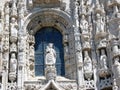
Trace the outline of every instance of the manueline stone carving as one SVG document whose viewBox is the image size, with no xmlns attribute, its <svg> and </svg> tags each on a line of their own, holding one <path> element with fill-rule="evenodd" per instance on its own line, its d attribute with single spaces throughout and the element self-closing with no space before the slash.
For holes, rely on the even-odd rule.
<svg viewBox="0 0 120 90">
<path fill-rule="evenodd" d="M 97 19 L 95 23 L 96 23 L 96 34 L 101 33 L 99 32 L 104 32 L 105 27 L 104 29 L 105 25 L 105 23 L 104 23 L 100 14 L 98 13 L 97 12 L 96 17 Z"/>
<path fill-rule="evenodd" d="M 53 48 L 53 44 L 52 43 L 48 43 L 50 44 L 46 47 L 46 51 L 45 54 L 46 52 L 45 57 L 45 64 L 48 65 L 55 65 L 56 61 L 56 52 Z"/>
<path fill-rule="evenodd" d="M 88 34 L 89 32 L 88 27 L 89 27 L 88 23 L 85 18 L 85 15 L 82 15 L 81 18 L 80 27 L 83 35 L 84 34 Z"/>
<path fill-rule="evenodd" d="M 105 50 L 103 49 L 101 50 L 100 63 L 100 67 L 105 69 L 106 71 L 107 69 L 107 57 L 105 53 Z"/>
<path fill-rule="evenodd" d="M 13 53 L 11 54 L 10 65 L 10 72 L 16 72 L 17 65 L 17 61 L 15 53 Z"/>
<path fill-rule="evenodd" d="M 10 47 L 10 52 L 14 52 L 17 53 L 17 47 L 15 43 L 12 43 Z"/>
<path fill-rule="evenodd" d="M 92 78 L 92 74 L 93 70 L 92 67 L 93 69 L 92 65 L 92 61 L 88 53 L 88 51 L 84 51 L 84 68 L 85 78 L 89 80 Z"/>
<path fill-rule="evenodd" d="M 119 57 L 116 57 L 114 60 L 114 72 L 115 76 L 113 77 L 117 78 L 120 77 L 120 64 L 119 59 L 120 61 Z"/>
<path fill-rule="evenodd" d="M 33 60 L 34 60 L 34 44 L 32 45 L 30 45 L 30 53 L 29 51 L 30 59 Z"/>
<path fill-rule="evenodd" d="M 17 28 L 18 30 L 18 25 L 15 18 L 13 16 L 11 19 L 11 25 L 10 23 L 11 29 L 11 36 L 17 37 L 17 33 L 18 31 Z"/>
</svg>

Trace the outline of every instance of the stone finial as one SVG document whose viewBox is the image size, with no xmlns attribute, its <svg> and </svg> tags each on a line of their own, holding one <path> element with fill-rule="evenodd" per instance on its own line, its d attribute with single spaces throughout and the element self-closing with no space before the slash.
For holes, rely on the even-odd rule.
<svg viewBox="0 0 120 90">
<path fill-rule="evenodd" d="M 12 0 L 12 10 L 11 8 L 12 12 L 11 10 L 11 16 L 13 17 L 17 17 L 17 11 L 16 0 Z"/>
<path fill-rule="evenodd" d="M 84 64 L 84 71 L 85 77 L 88 81 L 89 80 L 92 78 L 93 70 L 92 61 L 88 53 L 88 51 L 84 51 L 84 61 L 83 66 Z"/>
</svg>

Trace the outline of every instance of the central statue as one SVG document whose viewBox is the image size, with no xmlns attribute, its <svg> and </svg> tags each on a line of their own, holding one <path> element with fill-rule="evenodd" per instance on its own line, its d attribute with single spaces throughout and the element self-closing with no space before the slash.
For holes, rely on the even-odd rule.
<svg viewBox="0 0 120 90">
<path fill-rule="evenodd" d="M 49 43 L 47 47 L 46 46 L 45 57 L 45 64 L 51 66 L 51 65 L 55 65 L 56 61 L 56 52 L 53 48 L 53 43 Z"/>
</svg>

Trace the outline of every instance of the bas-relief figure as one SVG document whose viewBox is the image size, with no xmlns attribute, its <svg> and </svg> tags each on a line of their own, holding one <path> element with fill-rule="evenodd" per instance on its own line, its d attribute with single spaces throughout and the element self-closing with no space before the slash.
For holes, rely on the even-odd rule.
<svg viewBox="0 0 120 90">
<path fill-rule="evenodd" d="M 48 43 L 50 44 L 46 47 L 45 58 L 45 64 L 48 65 L 55 65 L 56 61 L 56 52 L 53 48 L 53 44 L 52 43 Z"/>
</svg>

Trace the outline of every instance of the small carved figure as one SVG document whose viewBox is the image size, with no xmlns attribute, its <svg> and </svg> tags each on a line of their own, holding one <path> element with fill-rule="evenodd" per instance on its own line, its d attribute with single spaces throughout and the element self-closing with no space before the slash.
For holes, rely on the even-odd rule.
<svg viewBox="0 0 120 90">
<path fill-rule="evenodd" d="M 44 64 L 49 65 L 55 65 L 56 61 L 56 52 L 53 48 L 53 44 L 52 43 L 48 43 L 50 44 L 46 47 L 45 57 L 45 61 L 46 63 Z"/>
<path fill-rule="evenodd" d="M 97 19 L 95 23 L 96 23 L 96 33 L 104 32 L 105 23 L 103 21 L 99 13 L 97 13 L 96 17 Z"/>
<path fill-rule="evenodd" d="M 10 65 L 10 72 L 16 72 L 17 65 L 17 61 L 15 53 L 13 53 L 11 54 Z"/>
<path fill-rule="evenodd" d="M 29 56 L 30 54 L 30 59 L 34 60 L 34 45 L 30 45 L 30 49 Z"/>
<path fill-rule="evenodd" d="M 25 40 L 27 40 L 23 37 L 20 37 L 19 44 L 19 50 L 21 53 L 24 49 L 26 43 Z"/>
<path fill-rule="evenodd" d="M 100 67 L 106 69 L 107 69 L 107 57 L 105 53 L 105 50 L 103 49 L 101 50 L 100 63 Z"/>
<path fill-rule="evenodd" d="M 9 41 L 8 40 L 4 40 L 3 49 L 3 51 L 7 51 L 9 47 Z"/>
<path fill-rule="evenodd" d="M 88 34 L 89 33 L 88 28 L 89 24 L 88 26 L 88 23 L 85 18 L 85 15 L 82 15 L 81 22 L 80 23 L 80 27 L 82 31 L 82 34 Z"/>
<path fill-rule="evenodd" d="M 17 34 L 18 30 L 17 32 L 18 25 L 15 18 L 13 16 L 11 19 L 11 25 L 10 23 L 11 27 L 11 36 L 17 37 Z"/>
<path fill-rule="evenodd" d="M 88 51 L 84 51 L 84 70 L 85 76 L 88 80 L 91 79 L 92 75 L 92 61 L 90 57 L 89 56 Z"/>
<path fill-rule="evenodd" d="M 33 44 L 35 43 L 35 39 L 33 35 L 29 35 L 29 42 Z"/>
<path fill-rule="evenodd" d="M 114 60 L 114 72 L 115 78 L 116 78 L 120 77 L 120 61 L 119 63 L 120 58 L 118 57 L 117 56 Z"/>
<path fill-rule="evenodd" d="M 10 52 L 17 52 L 17 47 L 15 43 L 12 43 L 10 47 Z"/>
</svg>

